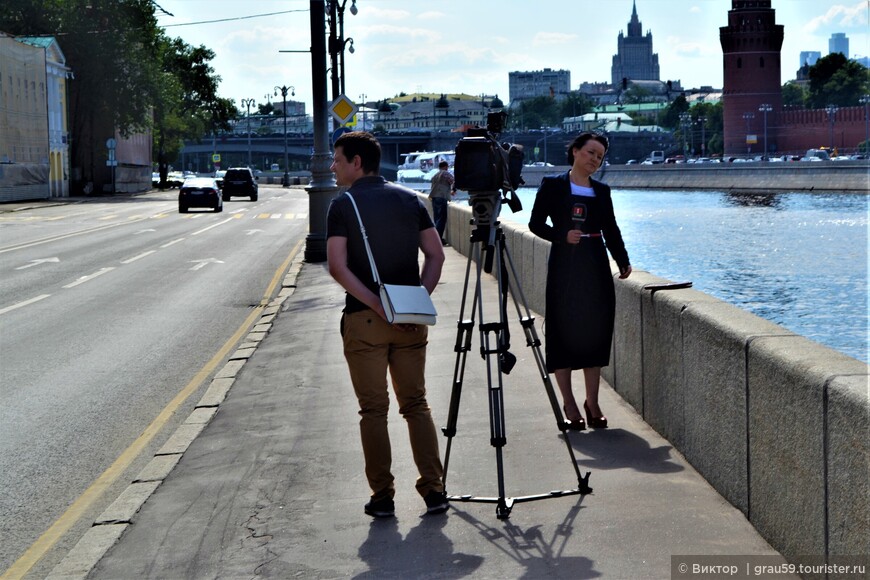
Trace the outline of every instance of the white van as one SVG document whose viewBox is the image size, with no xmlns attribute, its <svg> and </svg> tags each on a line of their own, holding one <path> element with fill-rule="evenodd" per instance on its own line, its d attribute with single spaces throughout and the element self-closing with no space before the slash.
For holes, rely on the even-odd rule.
<svg viewBox="0 0 870 580">
<path fill-rule="evenodd" d="M 272 171 L 280 171 L 279 164 L 275 163 L 272 163 L 270 169 Z"/>
<path fill-rule="evenodd" d="M 663 151 L 652 151 L 650 155 L 649 159 L 653 164 L 657 164 L 664 163 L 665 157 Z"/>
</svg>

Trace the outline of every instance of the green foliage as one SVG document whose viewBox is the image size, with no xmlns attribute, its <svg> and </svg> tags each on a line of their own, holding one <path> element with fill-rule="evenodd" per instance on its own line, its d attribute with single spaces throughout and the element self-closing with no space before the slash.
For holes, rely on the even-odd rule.
<svg viewBox="0 0 870 580">
<path fill-rule="evenodd" d="M 638 85 L 633 85 L 623 92 L 622 98 L 622 102 L 626 104 L 638 104 L 648 102 L 652 95 L 651 91 Z"/>
<path fill-rule="evenodd" d="M 213 51 L 202 46 L 192 47 L 181 40 L 162 37 L 160 41 L 159 60 L 161 67 L 160 82 L 153 87 L 154 117 L 154 158 L 161 164 L 170 163 L 178 157 L 185 139 L 200 139 L 207 134 L 230 129 L 229 120 L 238 117 L 239 112 L 231 100 L 220 98 L 217 94 L 218 79 L 209 63 L 214 57 Z"/>
<path fill-rule="evenodd" d="M 657 124 L 665 128 L 673 130 L 677 129 L 680 125 L 680 115 L 689 110 L 689 105 L 685 96 L 681 94 L 672 101 L 665 110 L 660 113 Z"/>
<path fill-rule="evenodd" d="M 539 129 L 545 127 L 560 127 L 564 118 L 579 116 L 591 112 L 596 103 L 586 95 L 578 92 L 571 92 L 564 99 L 558 100 L 548 96 L 542 96 L 524 100 L 516 107 L 511 110 L 508 122 L 509 128 L 516 130 L 522 130 Z"/>
<path fill-rule="evenodd" d="M 799 84 L 794 81 L 787 81 L 782 87 L 782 102 L 784 106 L 805 107 L 807 98 L 807 91 Z"/>
<path fill-rule="evenodd" d="M 94 166 L 94 151 L 102 146 L 106 125 L 124 136 L 154 128 L 155 148 L 170 157 L 180 149 L 182 138 L 195 139 L 220 128 L 228 128 L 228 121 L 236 112 L 231 101 L 218 98 L 216 90 L 219 79 L 208 64 L 215 54 L 204 47 L 190 47 L 179 39 L 169 40 L 157 23 L 152 0 L 12 0 L 4 3 L 0 15 L 0 30 L 14 36 L 52 36 L 56 38 L 75 77 L 69 84 L 71 131 L 73 138 L 73 156 L 79 166 Z M 91 142 L 81 140 L 89 134 Z"/>
<path fill-rule="evenodd" d="M 806 101 L 808 108 L 823 108 L 828 105 L 845 106 L 857 106 L 861 96 L 870 92 L 870 70 L 855 61 L 849 60 L 841 53 L 832 53 L 820 59 L 809 70 L 809 89 Z"/>
</svg>

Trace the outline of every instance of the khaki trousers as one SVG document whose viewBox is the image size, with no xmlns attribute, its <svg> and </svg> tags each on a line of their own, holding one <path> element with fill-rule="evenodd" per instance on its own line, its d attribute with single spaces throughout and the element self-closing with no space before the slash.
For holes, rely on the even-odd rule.
<svg viewBox="0 0 870 580">
<path fill-rule="evenodd" d="M 388 428 L 388 412 L 390 400 L 387 384 L 387 371 L 389 370 L 400 413 L 406 421 L 414 460 L 419 474 L 416 484 L 417 491 L 424 497 L 431 491 L 443 492 L 442 474 L 443 468 L 440 458 L 437 433 L 427 401 L 424 377 L 428 329 L 425 325 L 417 325 L 415 330 L 404 331 L 395 328 L 370 310 L 343 315 L 342 333 L 345 357 L 347 361 L 353 386 L 359 403 L 360 430 L 365 462 L 365 471 L 374 499 L 395 496 L 394 477 L 391 471 L 392 456 Z"/>
</svg>

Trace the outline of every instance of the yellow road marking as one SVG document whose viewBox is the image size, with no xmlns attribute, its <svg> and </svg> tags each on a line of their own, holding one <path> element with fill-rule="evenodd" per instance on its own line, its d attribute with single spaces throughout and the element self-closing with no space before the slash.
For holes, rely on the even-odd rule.
<svg viewBox="0 0 870 580">
<path fill-rule="evenodd" d="M 13 565 L 0 576 L 0 580 L 21 579 L 64 535 L 124 472 L 165 425 L 178 409 L 201 385 L 214 371 L 222 361 L 248 332 L 267 304 L 271 295 L 282 279 L 290 263 L 298 252 L 304 240 L 300 240 L 276 272 L 267 288 L 260 305 L 255 308 L 233 335 L 214 356 L 168 404 L 142 433 L 72 504 L 24 553 Z"/>
</svg>

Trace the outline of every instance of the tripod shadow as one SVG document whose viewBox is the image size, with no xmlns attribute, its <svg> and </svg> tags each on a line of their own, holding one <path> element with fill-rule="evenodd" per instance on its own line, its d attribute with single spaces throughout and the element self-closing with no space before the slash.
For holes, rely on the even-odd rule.
<svg viewBox="0 0 870 580">
<path fill-rule="evenodd" d="M 602 470 L 627 468 L 646 473 L 672 473 L 684 470 L 683 466 L 673 462 L 670 453 L 672 447 L 666 445 L 652 448 L 646 440 L 626 430 L 610 428 L 605 430 L 594 430 L 590 432 L 572 436 L 571 442 L 574 449 L 590 459 L 578 459 L 578 464 L 588 468 Z"/>
<path fill-rule="evenodd" d="M 493 527 L 479 520 L 469 513 L 457 508 L 457 504 L 452 504 L 450 518 L 458 517 L 473 527 L 502 554 L 509 557 L 525 568 L 525 574 L 517 577 L 526 579 L 554 578 L 591 579 L 602 575 L 593 569 L 593 561 L 586 557 L 563 556 L 565 547 L 574 532 L 573 523 L 580 511 L 583 497 L 580 497 L 575 505 L 571 507 L 563 521 L 555 527 L 549 540 L 545 538 L 540 524 L 524 529 L 515 525 L 509 520 L 499 520 L 499 527 Z"/>
<path fill-rule="evenodd" d="M 448 520 L 448 516 L 423 516 L 419 524 L 408 532 L 406 537 L 402 538 L 396 518 L 373 520 L 370 525 L 369 535 L 358 550 L 358 556 L 369 565 L 369 570 L 355 575 L 354 579 L 372 579 L 393 578 L 400 579 L 420 577 L 433 578 L 461 578 L 473 575 L 483 562 L 483 557 L 454 551 L 453 543 L 442 531 Z"/>
</svg>

